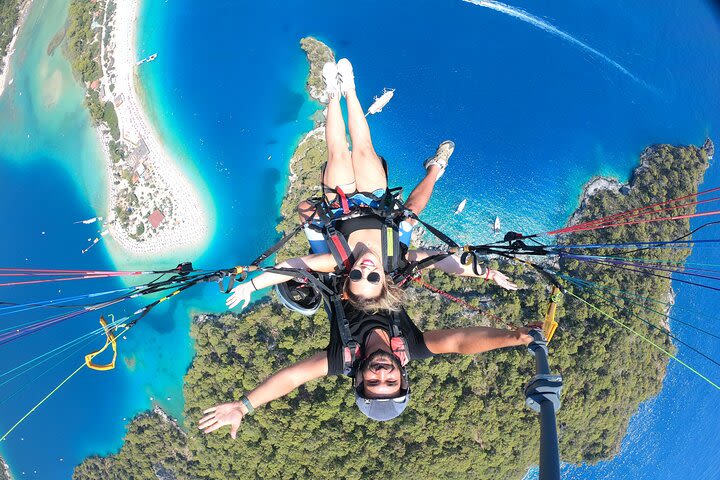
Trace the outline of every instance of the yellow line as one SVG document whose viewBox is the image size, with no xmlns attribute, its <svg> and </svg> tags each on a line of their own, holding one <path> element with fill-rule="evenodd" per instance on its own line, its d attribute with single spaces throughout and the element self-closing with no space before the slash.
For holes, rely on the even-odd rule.
<svg viewBox="0 0 720 480">
<path fill-rule="evenodd" d="M 0 442 L 4 441 L 9 434 L 18 426 L 30 415 L 38 408 L 51 396 L 84 367 L 87 365 L 84 363 L 79 367 L 45 397 L 29 411 L 11 428 L 0 438 Z"/>
<path fill-rule="evenodd" d="M 603 315 L 609 318 L 613 321 L 634 334 L 665 354 L 672 359 L 676 361 L 717 389 L 720 390 L 720 386 L 674 355 L 630 327 L 601 310 L 573 293 L 568 291 L 568 294 L 581 301 Z"/>
</svg>

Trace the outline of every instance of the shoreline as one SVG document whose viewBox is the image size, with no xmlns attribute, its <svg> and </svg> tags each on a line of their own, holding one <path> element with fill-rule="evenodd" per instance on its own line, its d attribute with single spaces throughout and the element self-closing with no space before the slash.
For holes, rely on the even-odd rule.
<svg viewBox="0 0 720 480">
<path fill-rule="evenodd" d="M 6 54 L 0 61 L 0 96 L 2 96 L 9 81 L 13 81 L 11 77 L 9 80 L 11 69 L 11 62 L 13 55 L 15 52 L 15 45 L 19 35 L 27 19 L 33 0 L 26 0 L 18 7 L 18 22 L 13 31 L 12 39 L 8 45 Z"/>
<path fill-rule="evenodd" d="M 2 456 L 1 458 L 0 456 L 0 480 L 11 480 L 13 479 L 9 466 Z"/>
<path fill-rule="evenodd" d="M 107 177 L 107 229 L 111 237 L 124 251 L 134 257 L 147 258 L 180 253 L 197 253 L 209 244 L 211 235 L 210 216 L 195 186 L 174 161 L 156 128 L 150 121 L 138 91 L 137 64 L 137 50 L 138 20 L 141 4 L 139 0 L 116 2 L 114 11 L 108 16 L 108 2 L 103 6 L 100 63 L 102 75 L 96 88 L 102 102 L 111 102 L 115 109 L 120 138 L 115 142 L 111 130 L 104 122 L 95 127 L 101 142 Z M 112 150 L 118 144 L 127 149 L 120 159 L 116 158 Z"/>
</svg>

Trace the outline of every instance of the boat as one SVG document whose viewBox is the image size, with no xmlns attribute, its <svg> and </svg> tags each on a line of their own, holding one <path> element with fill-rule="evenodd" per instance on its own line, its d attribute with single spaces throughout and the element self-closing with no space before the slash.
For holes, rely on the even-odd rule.
<svg viewBox="0 0 720 480">
<path fill-rule="evenodd" d="M 501 228 L 499 216 L 496 216 L 493 226 L 493 230 L 495 233 L 499 233 Z"/>
<path fill-rule="evenodd" d="M 384 88 L 381 96 L 379 97 L 375 96 L 373 104 L 369 108 L 365 116 L 378 113 L 382 111 L 382 110 L 392 98 L 394 94 L 395 89 Z"/>
<path fill-rule="evenodd" d="M 456 215 L 462 212 L 464 209 L 466 205 L 467 200 L 465 199 L 463 199 L 458 206 L 455 212 L 454 212 Z"/>
<path fill-rule="evenodd" d="M 152 61 L 156 59 L 158 55 L 159 54 L 155 53 L 137 62 L 136 63 L 137 66 L 144 64 L 142 63 L 147 63 Z"/>
<path fill-rule="evenodd" d="M 86 224 L 91 224 L 96 222 L 97 221 L 102 221 L 103 219 L 103 217 L 95 217 L 88 219 L 74 222 L 74 224 L 81 224 L 79 223 Z"/>
</svg>

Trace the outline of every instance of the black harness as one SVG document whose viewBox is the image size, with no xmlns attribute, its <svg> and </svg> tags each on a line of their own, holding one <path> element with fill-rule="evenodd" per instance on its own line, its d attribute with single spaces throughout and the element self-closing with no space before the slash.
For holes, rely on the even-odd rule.
<svg viewBox="0 0 720 480">
<path fill-rule="evenodd" d="M 362 359 L 361 346 L 357 340 L 351 334 L 349 321 L 343 307 L 341 298 L 337 291 L 339 278 L 335 275 L 324 275 L 323 284 L 333 293 L 324 296 L 324 305 L 329 318 L 335 321 L 343 348 L 342 358 L 343 364 L 342 370 L 343 374 L 354 378 Z M 403 366 L 409 361 L 410 355 L 406 338 L 401 329 L 399 312 L 390 312 L 390 327 L 391 349 Z"/>
</svg>

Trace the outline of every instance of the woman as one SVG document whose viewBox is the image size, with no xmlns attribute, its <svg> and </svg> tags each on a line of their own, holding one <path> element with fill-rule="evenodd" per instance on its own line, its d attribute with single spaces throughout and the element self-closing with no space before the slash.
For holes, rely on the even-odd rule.
<svg viewBox="0 0 720 480">
<path fill-rule="evenodd" d="M 327 163 L 323 171 L 322 184 L 324 200 L 334 214 L 342 214 L 341 202 L 346 209 L 379 208 L 379 198 L 387 191 L 387 177 L 383 161 L 374 150 L 368 124 L 356 93 L 352 64 L 346 59 L 342 59 L 336 63 L 325 63 L 322 74 L 329 100 L 325 130 L 328 153 Z M 345 271 L 344 295 L 355 308 L 367 313 L 399 310 L 403 301 L 403 291 L 383 269 L 381 228 L 384 220 L 373 213 L 345 220 L 338 220 L 335 225 L 337 231 L 343 233 L 352 252 L 353 265 Z M 425 162 L 426 176 L 410 195 L 404 207 L 417 214 L 426 206 L 435 183 L 443 174 L 454 145 L 445 141 L 439 148 L 437 154 Z M 243 309 L 249 301 L 252 292 L 289 280 L 289 276 L 266 272 L 236 287 L 226 302 L 230 309 L 241 303 Z M 509 290 L 518 289 L 500 272 L 486 268 L 474 273 L 472 267 L 463 265 L 457 256 L 450 256 L 429 267 L 464 276 L 482 276 Z M 333 272 L 337 264 L 331 253 L 323 252 L 281 262 L 277 267 L 290 267 L 322 272 Z M 398 226 L 403 263 L 419 261 L 439 252 L 430 250 L 408 250 L 414 219 L 403 219 Z M 345 96 L 352 152 L 348 146 L 340 102 L 341 96 Z M 317 252 L 322 244 L 322 236 L 317 232 L 306 229 L 313 251 Z M 298 207 L 303 222 L 315 213 L 307 201 Z"/>
</svg>

